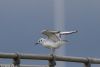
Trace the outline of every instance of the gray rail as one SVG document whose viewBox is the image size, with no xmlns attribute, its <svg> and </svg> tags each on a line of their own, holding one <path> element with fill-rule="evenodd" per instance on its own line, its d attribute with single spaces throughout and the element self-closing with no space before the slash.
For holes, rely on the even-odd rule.
<svg viewBox="0 0 100 67">
<path fill-rule="evenodd" d="M 48 55 L 42 55 L 36 54 L 32 54 L 18 53 L 0 53 L 0 58 L 14 59 L 14 63 L 13 61 L 14 65 L 19 65 L 20 64 L 20 60 L 23 59 L 37 60 L 48 60 L 49 61 L 49 65 L 52 60 L 52 56 Z M 96 58 L 87 57 L 87 58 L 82 57 L 78 57 L 66 56 L 55 56 L 55 60 L 58 61 L 72 62 L 83 63 L 85 64 L 85 67 L 91 67 L 91 64 L 100 64 L 100 59 Z M 53 67 L 55 66 L 50 66 L 50 65 L 48 66 Z"/>
</svg>

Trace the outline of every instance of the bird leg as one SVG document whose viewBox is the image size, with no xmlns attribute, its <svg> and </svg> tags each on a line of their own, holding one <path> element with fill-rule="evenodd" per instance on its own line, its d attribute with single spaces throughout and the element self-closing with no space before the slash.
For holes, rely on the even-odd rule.
<svg viewBox="0 0 100 67">
<path fill-rule="evenodd" d="M 51 54 L 50 55 L 52 56 L 51 65 L 55 65 L 54 66 L 56 65 L 55 54 L 55 49 L 53 48 L 51 48 Z"/>
<path fill-rule="evenodd" d="M 53 48 L 51 48 L 50 53 L 50 55 L 55 55 L 55 49 Z"/>
</svg>

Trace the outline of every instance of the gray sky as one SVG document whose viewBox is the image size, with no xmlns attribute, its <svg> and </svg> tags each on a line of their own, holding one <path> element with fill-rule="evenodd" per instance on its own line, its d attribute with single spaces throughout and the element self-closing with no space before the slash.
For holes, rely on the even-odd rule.
<svg viewBox="0 0 100 67">
<path fill-rule="evenodd" d="M 53 7 L 53 0 L 16 0 L 0 0 L 0 52 L 16 52 L 27 53 L 44 54 L 48 54 L 49 52 L 49 50 L 39 45 L 34 47 L 32 41 L 35 42 L 41 35 L 40 31 L 44 29 L 53 29 L 54 22 Z M 70 35 L 65 38 L 70 41 L 69 45 L 65 45 L 62 47 L 66 47 L 66 54 L 69 56 L 75 56 L 90 57 L 94 57 L 99 58 L 100 56 L 99 52 L 100 50 L 100 36 L 100 18 L 100 1 L 98 0 L 65 0 L 65 23 L 66 29 L 64 30 L 72 30 L 76 29 L 80 31 L 76 34 Z M 71 63 L 67 63 L 67 66 L 69 67 L 73 67 L 77 66 L 78 67 L 82 66 L 82 64 Z M 32 61 L 21 62 L 24 63 L 34 63 L 37 61 L 32 62 Z M 99 67 L 100 65 L 93 65 L 93 67 L 97 66 Z M 46 62 L 44 62 L 43 60 L 43 65 L 44 64 L 48 63 Z M 42 63 L 42 61 L 40 61 L 41 63 L 38 63 L 40 64 Z M 4 62 L 2 61 L 0 61 L 0 62 Z"/>
</svg>

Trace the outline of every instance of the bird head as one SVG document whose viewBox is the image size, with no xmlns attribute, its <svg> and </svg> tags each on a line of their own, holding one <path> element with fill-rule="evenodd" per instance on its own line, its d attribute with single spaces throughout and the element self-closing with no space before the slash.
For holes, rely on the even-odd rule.
<svg viewBox="0 0 100 67">
<path fill-rule="evenodd" d="M 44 38 L 40 38 L 37 42 L 36 44 L 43 44 L 43 43 L 45 39 Z"/>
</svg>

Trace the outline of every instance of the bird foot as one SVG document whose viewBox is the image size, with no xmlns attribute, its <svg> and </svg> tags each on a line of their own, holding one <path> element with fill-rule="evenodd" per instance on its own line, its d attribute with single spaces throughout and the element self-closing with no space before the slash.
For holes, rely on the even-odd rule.
<svg viewBox="0 0 100 67">
<path fill-rule="evenodd" d="M 50 64 L 51 66 L 55 66 L 56 64 L 55 56 L 52 54 L 49 55 L 52 56 L 52 60 L 50 60 Z"/>
</svg>

